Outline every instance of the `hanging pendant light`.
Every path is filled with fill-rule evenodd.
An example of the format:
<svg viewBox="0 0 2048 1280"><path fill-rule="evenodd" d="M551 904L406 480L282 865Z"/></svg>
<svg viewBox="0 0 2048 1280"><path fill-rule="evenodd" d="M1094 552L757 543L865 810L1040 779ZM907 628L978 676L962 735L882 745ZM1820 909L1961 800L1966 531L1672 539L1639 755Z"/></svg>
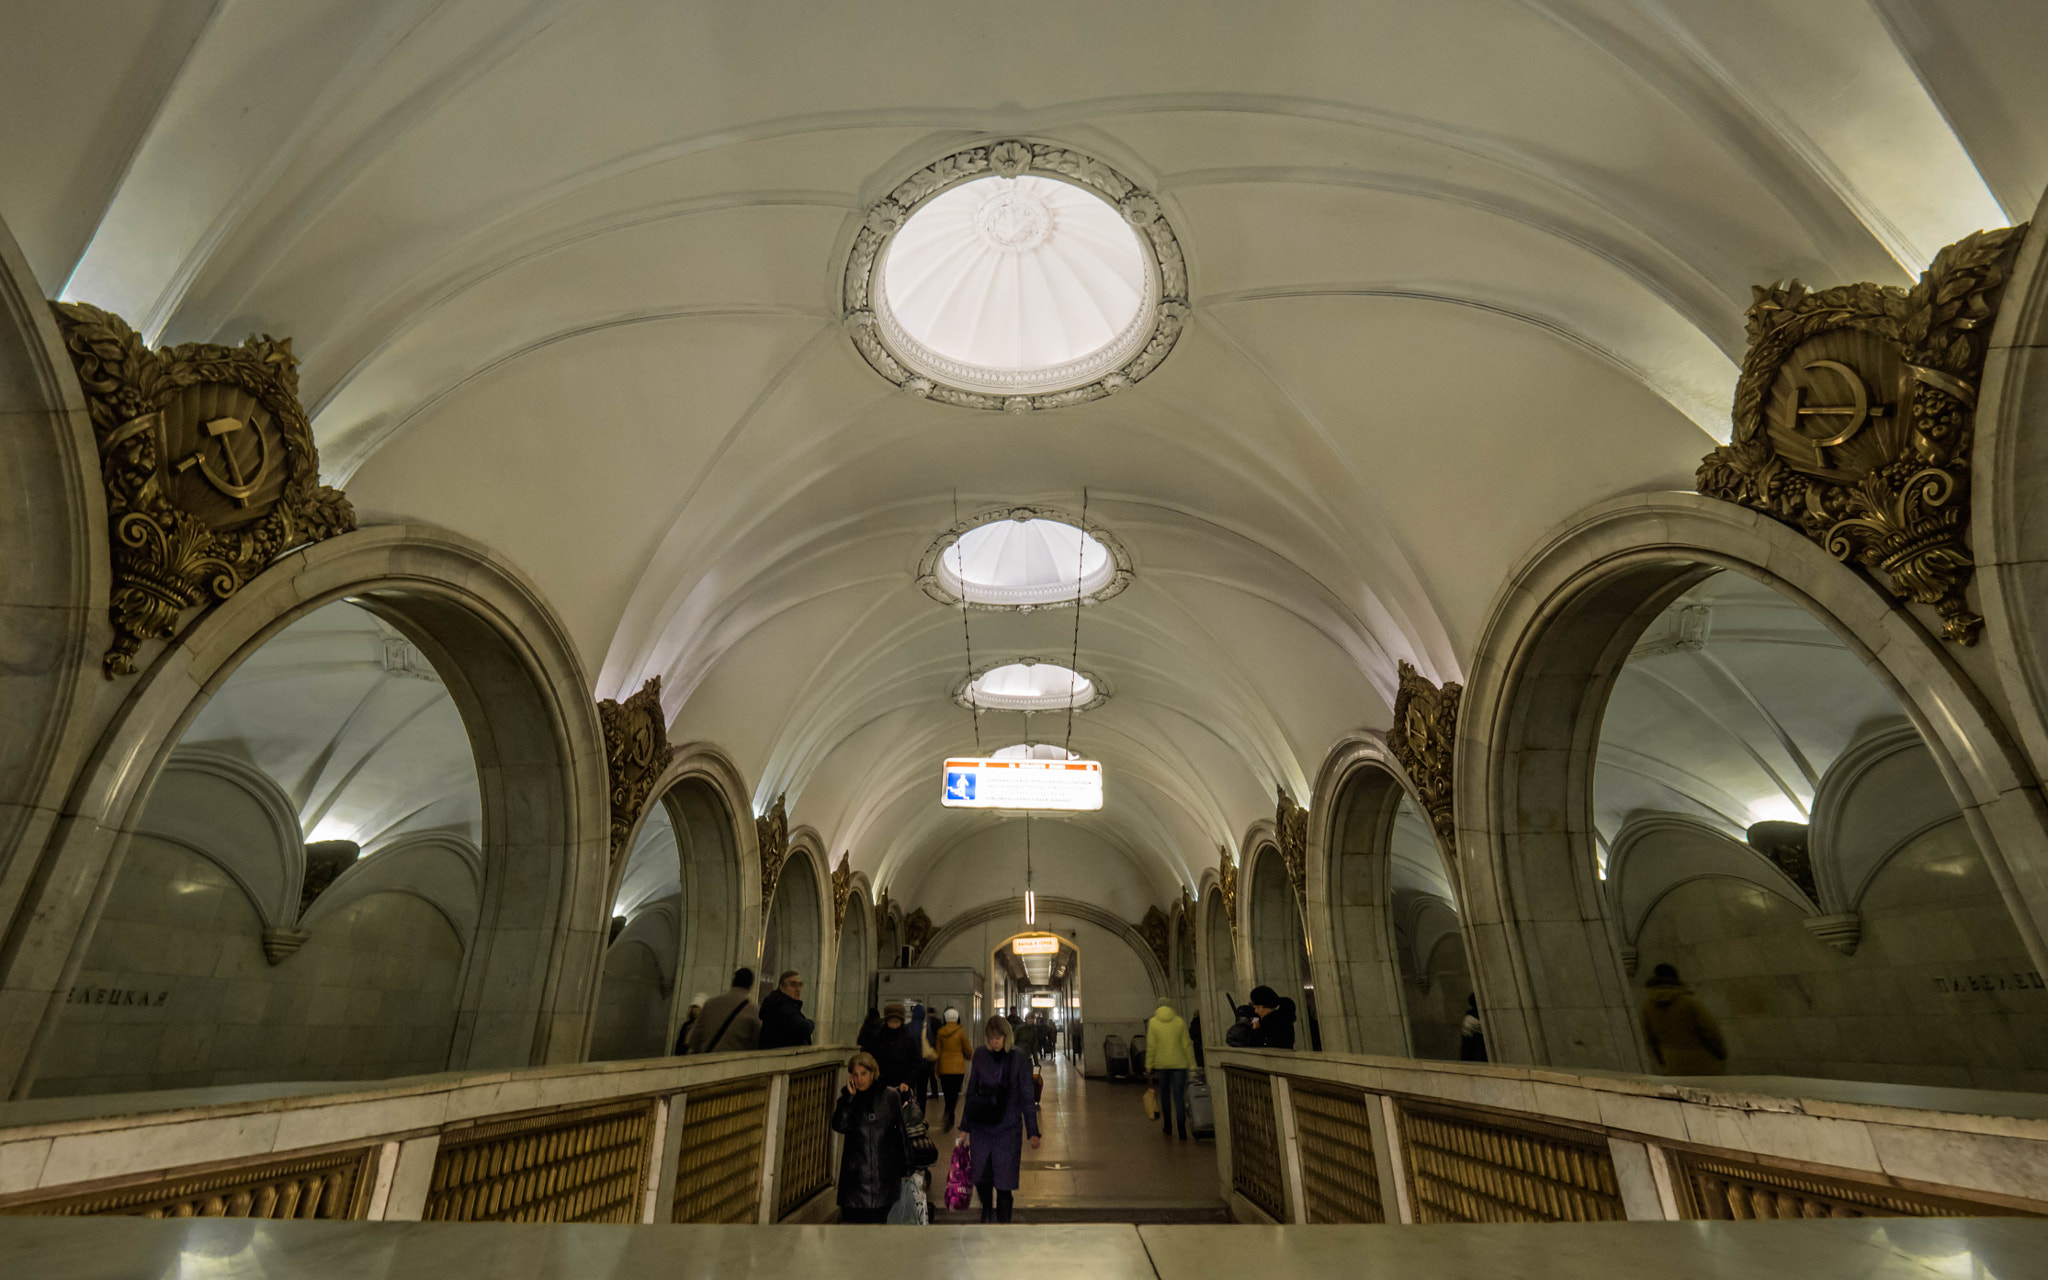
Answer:
<svg viewBox="0 0 2048 1280"><path fill-rule="evenodd" d="M1025 918L1027 925L1035 925L1035 894L1032 887L1032 873L1030 819L1030 814L1027 809L1025 816L1026 860Z"/></svg>

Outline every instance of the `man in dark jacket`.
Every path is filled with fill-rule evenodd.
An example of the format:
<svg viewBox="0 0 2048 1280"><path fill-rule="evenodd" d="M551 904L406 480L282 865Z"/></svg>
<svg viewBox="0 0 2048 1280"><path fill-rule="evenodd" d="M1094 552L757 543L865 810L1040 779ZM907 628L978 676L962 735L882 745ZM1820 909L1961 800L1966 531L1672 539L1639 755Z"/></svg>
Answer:
<svg viewBox="0 0 2048 1280"><path fill-rule="evenodd" d="M760 1029L757 1048L768 1049L809 1045L813 1042L814 1021L804 1015L802 1007L803 980L800 971L785 971L779 978L776 989L763 999L760 1006Z"/></svg>
<svg viewBox="0 0 2048 1280"><path fill-rule="evenodd" d="M918 1081L923 1064L922 1051L916 1034L906 1025L907 1009L901 1001L890 1001L884 1006L882 1023L859 1046L875 1058L879 1067L879 1082L886 1089L908 1088Z"/></svg>
<svg viewBox="0 0 2048 1280"><path fill-rule="evenodd" d="M1295 1029L1296 1017L1295 1005L1291 998L1279 996L1270 986L1261 985L1251 992L1251 1003L1253 1011L1253 1047L1293 1049L1295 1043Z"/></svg>

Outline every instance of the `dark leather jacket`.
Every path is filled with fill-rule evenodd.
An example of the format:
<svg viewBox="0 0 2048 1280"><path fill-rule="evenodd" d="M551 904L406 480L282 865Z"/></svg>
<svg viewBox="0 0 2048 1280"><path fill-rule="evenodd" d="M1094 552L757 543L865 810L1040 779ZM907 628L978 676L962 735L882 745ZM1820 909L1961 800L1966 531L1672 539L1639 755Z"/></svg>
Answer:
<svg viewBox="0 0 2048 1280"><path fill-rule="evenodd" d="M837 1202L842 1208L883 1209L891 1207L898 1197L902 1178L909 1166L908 1134L896 1092L877 1083L856 1094L842 1091L831 1118L831 1129L845 1136L839 1170Z"/></svg>
<svg viewBox="0 0 2048 1280"><path fill-rule="evenodd" d="M757 1047L763 1049L811 1045L815 1022L804 1015L802 1002L777 989L762 1000L760 1007L760 1029Z"/></svg>

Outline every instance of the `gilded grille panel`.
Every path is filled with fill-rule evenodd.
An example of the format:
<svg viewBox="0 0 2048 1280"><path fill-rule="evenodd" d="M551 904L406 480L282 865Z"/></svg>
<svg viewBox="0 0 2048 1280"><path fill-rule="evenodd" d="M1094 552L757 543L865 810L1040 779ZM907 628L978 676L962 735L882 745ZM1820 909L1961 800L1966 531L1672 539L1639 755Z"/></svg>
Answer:
<svg viewBox="0 0 2048 1280"><path fill-rule="evenodd" d="M97 1216L137 1216L151 1218L224 1217L262 1219L362 1219L374 1184L375 1146L227 1169L180 1174L83 1192L15 1201L0 1208L0 1215Z"/></svg>
<svg viewBox="0 0 2048 1280"><path fill-rule="evenodd" d="M685 1099L672 1221L679 1223L751 1223L757 1221L769 1091L768 1081L690 1092Z"/></svg>
<svg viewBox="0 0 2048 1280"><path fill-rule="evenodd" d="M783 1121L777 1192L777 1220L782 1219L832 1183L830 1118L839 1068L828 1066L790 1075Z"/></svg>
<svg viewBox="0 0 2048 1280"><path fill-rule="evenodd" d="M1407 1154L1417 1222L1555 1222L1623 1220L1625 1216L1610 1153L1604 1138L1557 1127L1405 1102L1400 1107L1401 1138Z"/></svg>
<svg viewBox="0 0 2048 1280"><path fill-rule="evenodd" d="M1369 1111L1375 1102L1357 1090L1289 1079L1302 1167L1303 1198L1308 1223L1379 1223L1385 1221L1371 1136Z"/></svg>
<svg viewBox="0 0 2048 1280"><path fill-rule="evenodd" d="M1791 1170L1784 1170L1681 1150L1671 1150L1682 1217L1708 1220L1873 1217L2035 1216L2016 1209Z"/></svg>
<svg viewBox="0 0 2048 1280"><path fill-rule="evenodd" d="M1225 1070L1233 1188L1279 1223L1288 1221L1281 1172L1278 1132L1274 1112L1271 1078L1267 1073L1230 1068Z"/></svg>
<svg viewBox="0 0 2048 1280"><path fill-rule="evenodd" d="M654 1100L640 1100L532 1116L443 1134L422 1216L427 1221L623 1223L638 1222L649 1162Z"/></svg>

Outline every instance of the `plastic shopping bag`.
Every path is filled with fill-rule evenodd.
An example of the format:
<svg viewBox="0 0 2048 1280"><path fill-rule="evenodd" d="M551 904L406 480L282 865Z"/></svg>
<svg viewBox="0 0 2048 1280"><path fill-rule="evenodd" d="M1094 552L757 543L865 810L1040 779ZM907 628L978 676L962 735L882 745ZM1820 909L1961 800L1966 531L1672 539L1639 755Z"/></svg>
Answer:
<svg viewBox="0 0 2048 1280"><path fill-rule="evenodd" d="M1143 1105L1147 1118L1151 1120L1159 1120L1161 1112L1159 1096L1157 1088L1153 1086L1148 1086L1143 1095Z"/></svg>
<svg viewBox="0 0 2048 1280"><path fill-rule="evenodd" d="M945 1191L944 1203L949 1210L964 1210L971 1204L974 1190L971 1178L971 1158L967 1144L959 1144L954 1147L949 1175Z"/></svg>
<svg viewBox="0 0 2048 1280"><path fill-rule="evenodd" d="M888 1225L922 1225L926 1222L922 1192L914 1177L904 1177L901 1182L898 1197L887 1217Z"/></svg>

